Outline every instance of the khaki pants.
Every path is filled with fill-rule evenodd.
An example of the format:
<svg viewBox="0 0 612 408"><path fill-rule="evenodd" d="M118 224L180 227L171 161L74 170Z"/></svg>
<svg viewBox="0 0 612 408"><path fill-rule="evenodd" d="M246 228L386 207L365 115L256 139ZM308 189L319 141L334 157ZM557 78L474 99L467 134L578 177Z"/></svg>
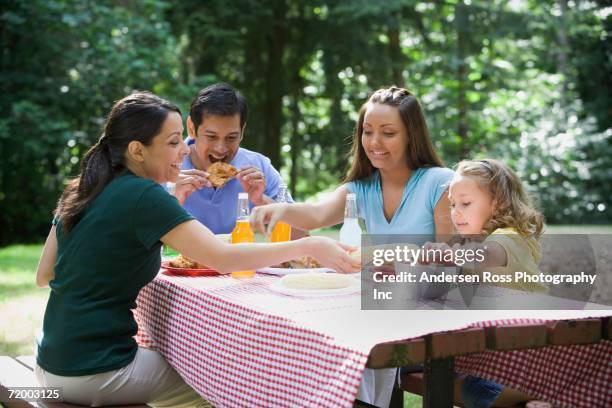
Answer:
<svg viewBox="0 0 612 408"><path fill-rule="evenodd" d="M78 376L57 376L46 371L36 365L35 370L36 376L41 386L46 387L63 387L63 398L65 402L96 407L110 405L147 404L154 407L212 407L204 400L187 384L182 379L158 352L140 346L135 357L129 365L116 370L92 375Z"/></svg>

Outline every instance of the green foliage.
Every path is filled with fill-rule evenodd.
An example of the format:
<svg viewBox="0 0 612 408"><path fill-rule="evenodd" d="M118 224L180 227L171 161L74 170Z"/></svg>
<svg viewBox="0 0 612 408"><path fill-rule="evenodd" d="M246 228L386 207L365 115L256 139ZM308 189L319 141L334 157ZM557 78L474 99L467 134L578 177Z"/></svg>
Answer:
<svg viewBox="0 0 612 408"><path fill-rule="evenodd" d="M77 174L79 160L86 150L100 135L104 116L114 101L135 89L147 89L163 93L176 78L175 42L163 17L166 3L158 1L116 3L82 0L77 1L43 0L27 1L13 0L4 3L1 17L3 50L0 79L3 91L0 96L0 110L8 114L0 122L0 151L2 156L0 178L0 244L43 238L50 224L51 212L67 178Z"/></svg>
<svg viewBox="0 0 612 408"><path fill-rule="evenodd" d="M373 90L394 84L411 89L422 101L436 147L449 167L464 158L497 157L511 164L526 182L551 222L611 222L612 161L610 103L611 74L609 10L602 1L576 2L561 0L505 2L392 0L387 2L324 0L239 0L181 1L5 0L0 18L1 58L0 85L0 244L44 239L53 208L66 179L78 173L79 158L99 136L106 113L114 101L135 89L149 89L178 103L185 113L196 90L216 81L230 82L247 96L251 112L243 145L266 154L281 170L297 198L304 199L338 184L347 170L347 155L358 110Z"/></svg>

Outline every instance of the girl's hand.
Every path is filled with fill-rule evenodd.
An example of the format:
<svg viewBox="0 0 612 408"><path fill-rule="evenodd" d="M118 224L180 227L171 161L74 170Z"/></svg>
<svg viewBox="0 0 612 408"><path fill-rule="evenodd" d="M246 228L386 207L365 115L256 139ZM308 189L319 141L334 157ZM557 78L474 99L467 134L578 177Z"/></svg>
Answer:
<svg viewBox="0 0 612 408"><path fill-rule="evenodd" d="M195 191L205 187L212 187L212 185L208 179L209 175L207 172L196 169L192 169L188 170L182 170L175 184L175 190L174 194L181 205L184 204L185 200Z"/></svg>
<svg viewBox="0 0 612 408"><path fill-rule="evenodd" d="M275 203L254 207L251 212L250 219L251 228L255 231L267 236L269 236L277 222L281 220L287 208L288 204L284 203ZM267 223L267 230L265 226Z"/></svg>
<svg viewBox="0 0 612 408"><path fill-rule="evenodd" d="M309 253L324 266L333 269L339 273L351 273L360 271L361 266L349 253L357 250L355 247L349 246L329 238L320 236L311 236L301 240L307 241L310 246Z"/></svg>

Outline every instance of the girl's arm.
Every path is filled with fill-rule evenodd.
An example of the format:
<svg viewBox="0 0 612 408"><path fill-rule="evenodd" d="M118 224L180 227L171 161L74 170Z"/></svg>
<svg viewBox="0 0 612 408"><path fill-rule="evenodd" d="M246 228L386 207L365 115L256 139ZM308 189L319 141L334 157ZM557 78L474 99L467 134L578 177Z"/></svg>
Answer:
<svg viewBox="0 0 612 408"><path fill-rule="evenodd" d="M484 267L503 267L507 266L508 258L506 250L502 245L496 242L488 242L484 243L475 244L485 250L485 260L482 265Z"/></svg>
<svg viewBox="0 0 612 408"><path fill-rule="evenodd" d="M360 266L349 256L347 251L355 249L325 237L310 237L288 242L269 244L228 244L221 241L207 228L196 220L191 220L178 225L162 237L161 241L188 257L200 263L208 266L222 273L228 273L232 271L256 269L280 263L308 255L314 256L323 265L339 272L351 272L359 270Z"/></svg>
<svg viewBox="0 0 612 408"><path fill-rule="evenodd" d="M338 224L343 221L346 196L348 191L347 186L343 185L339 187L325 199L316 203L295 203L289 204L281 203L255 207L252 212L251 217L251 224L253 228L261 233L266 235L270 233L278 221L283 221L293 226L303 230L308 230L330 226ZM267 230L264 224L268 225Z"/></svg>
<svg viewBox="0 0 612 408"><path fill-rule="evenodd" d="M434 209L434 217L436 241L439 242L443 241L448 240L449 236L453 234L453 226L450 213L450 201L448 197L448 192L444 192L440 199L438 201Z"/></svg>
<svg viewBox="0 0 612 408"><path fill-rule="evenodd" d="M51 228L46 240L37 268L36 277L36 283L38 287L46 287L50 281L55 278L54 267L57 256L57 245L56 228L54 224Z"/></svg>

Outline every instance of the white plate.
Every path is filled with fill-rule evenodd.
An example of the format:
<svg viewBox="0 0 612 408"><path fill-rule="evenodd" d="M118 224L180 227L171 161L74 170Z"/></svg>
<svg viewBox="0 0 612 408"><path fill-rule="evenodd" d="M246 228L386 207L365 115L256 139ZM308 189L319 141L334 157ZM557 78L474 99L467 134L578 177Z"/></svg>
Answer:
<svg viewBox="0 0 612 408"><path fill-rule="evenodd" d="M280 279L269 286L272 291L287 295L299 297L319 297L338 296L352 294L360 291L360 281L356 279L353 279L348 287L333 289L319 289L315 290L299 289L289 288L282 286Z"/></svg>
<svg viewBox="0 0 612 408"><path fill-rule="evenodd" d="M328 268L282 268L269 267L265 268L257 269L257 272L266 274L283 276L285 275L305 273L317 273L332 272L336 272L332 269Z"/></svg>

